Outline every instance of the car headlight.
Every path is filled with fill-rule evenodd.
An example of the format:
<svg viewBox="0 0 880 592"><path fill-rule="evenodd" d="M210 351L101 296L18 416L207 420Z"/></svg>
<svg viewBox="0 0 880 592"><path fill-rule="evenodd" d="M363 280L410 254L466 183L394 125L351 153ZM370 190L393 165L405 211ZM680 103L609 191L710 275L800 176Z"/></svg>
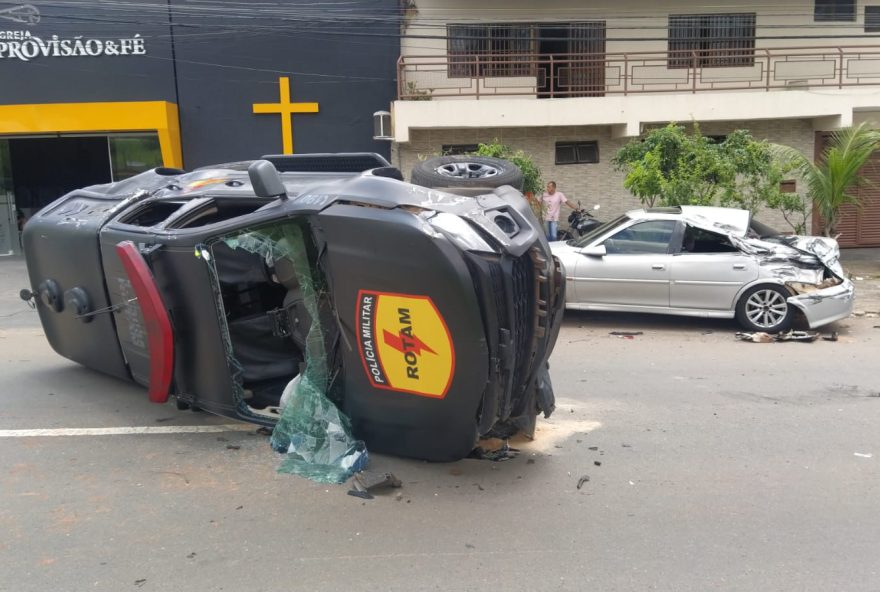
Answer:
<svg viewBox="0 0 880 592"><path fill-rule="evenodd" d="M450 213L438 212L435 216L431 217L428 221L434 228L442 233L452 242L464 250L470 251L489 252L496 252L477 232L473 227L464 220L458 216Z"/></svg>

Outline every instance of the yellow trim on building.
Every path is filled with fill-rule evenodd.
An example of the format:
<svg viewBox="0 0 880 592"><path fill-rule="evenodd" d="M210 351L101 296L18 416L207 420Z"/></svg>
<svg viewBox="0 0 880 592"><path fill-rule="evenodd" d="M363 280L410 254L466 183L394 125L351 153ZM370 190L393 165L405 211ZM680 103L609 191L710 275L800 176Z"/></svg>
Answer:
<svg viewBox="0 0 880 592"><path fill-rule="evenodd" d="M0 135L5 134L82 133L157 131L164 166L183 168L178 111L177 104L163 101L144 101L140 102L112 102L0 105Z"/></svg>

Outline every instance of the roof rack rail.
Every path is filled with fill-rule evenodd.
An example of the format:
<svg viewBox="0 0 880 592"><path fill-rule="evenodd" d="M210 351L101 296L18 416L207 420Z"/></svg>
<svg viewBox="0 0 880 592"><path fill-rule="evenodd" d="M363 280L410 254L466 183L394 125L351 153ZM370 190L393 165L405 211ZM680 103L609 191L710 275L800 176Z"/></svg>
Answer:
<svg viewBox="0 0 880 592"><path fill-rule="evenodd" d="M680 206L668 206L664 207L655 207L645 208L645 211L649 213L658 213L677 214L681 214L682 210Z"/></svg>
<svg viewBox="0 0 880 592"><path fill-rule="evenodd" d="M357 153L323 153L284 155L265 155L260 158L270 161L279 172L316 172L339 173L359 173L367 170L391 166L387 159L376 153L361 152Z"/></svg>

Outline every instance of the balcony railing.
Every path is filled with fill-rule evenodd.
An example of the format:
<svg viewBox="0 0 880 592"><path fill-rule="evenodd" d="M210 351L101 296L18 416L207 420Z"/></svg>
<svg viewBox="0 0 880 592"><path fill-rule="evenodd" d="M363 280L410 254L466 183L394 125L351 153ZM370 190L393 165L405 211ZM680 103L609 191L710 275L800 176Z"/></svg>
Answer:
<svg viewBox="0 0 880 592"><path fill-rule="evenodd" d="M549 98L718 91L764 91L809 88L837 88L880 85L880 46L835 46L675 52L639 52L611 54L565 54L545 55L523 54L402 56L398 61L398 99L405 100L511 97Z"/></svg>

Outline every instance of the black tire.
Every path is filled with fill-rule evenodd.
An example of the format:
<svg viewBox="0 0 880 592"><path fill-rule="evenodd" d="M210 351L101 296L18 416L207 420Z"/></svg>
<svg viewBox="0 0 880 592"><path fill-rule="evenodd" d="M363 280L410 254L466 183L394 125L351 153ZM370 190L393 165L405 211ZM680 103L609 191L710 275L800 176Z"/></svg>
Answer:
<svg viewBox="0 0 880 592"><path fill-rule="evenodd" d="M570 240L574 238L573 234L567 230L559 230L557 232L556 241L565 241Z"/></svg>
<svg viewBox="0 0 880 592"><path fill-rule="evenodd" d="M517 166L506 160L491 157L469 156L444 156L431 158L416 164L411 173L411 180L413 184L429 188L454 187L482 187L493 188L509 185L521 191L523 184L523 174Z"/></svg>
<svg viewBox="0 0 880 592"><path fill-rule="evenodd" d="M757 332L776 333L784 331L790 328L794 315L794 309L787 303L787 299L790 295L785 289L774 285L760 285L747 290L742 296L736 306L736 318L742 327L749 331Z"/></svg>

